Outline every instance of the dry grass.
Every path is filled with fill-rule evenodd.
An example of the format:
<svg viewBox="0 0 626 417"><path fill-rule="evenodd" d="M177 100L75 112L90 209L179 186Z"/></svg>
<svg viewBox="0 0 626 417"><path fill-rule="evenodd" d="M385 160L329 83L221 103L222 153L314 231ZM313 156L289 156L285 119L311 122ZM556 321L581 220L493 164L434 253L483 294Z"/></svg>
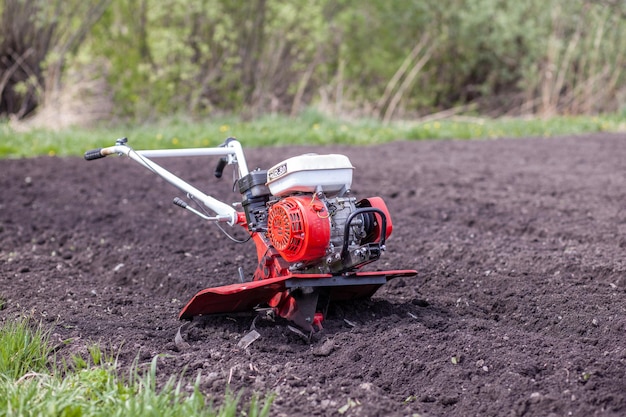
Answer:
<svg viewBox="0 0 626 417"><path fill-rule="evenodd" d="M110 119L113 109L113 94L106 80L106 75L102 69L106 67L98 63L92 63L70 73L60 88L47 93L42 104L34 115L25 119L19 120L15 118L10 119L10 127L16 132L26 132L36 129L41 129L57 131L71 127L90 127L101 121Z"/></svg>

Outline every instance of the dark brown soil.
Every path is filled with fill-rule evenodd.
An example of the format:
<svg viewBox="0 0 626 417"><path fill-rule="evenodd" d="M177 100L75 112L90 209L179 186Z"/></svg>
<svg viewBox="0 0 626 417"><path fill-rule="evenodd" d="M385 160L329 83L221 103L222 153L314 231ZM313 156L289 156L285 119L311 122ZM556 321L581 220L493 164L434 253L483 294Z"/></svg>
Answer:
<svg viewBox="0 0 626 417"><path fill-rule="evenodd" d="M157 354L160 377L182 374L191 385L200 372L200 388L215 399L222 397L229 382L232 391L275 393L273 416L347 415L352 416L472 416L476 415L537 416L595 416L626 415L626 135L597 134L580 137L478 141L402 142L370 147L245 149L250 167L266 168L290 156L312 151L346 153L356 167L352 188L357 197L383 196L392 214L394 229L377 269L418 269L418 277L398 279L382 287L371 300L334 305L327 315L323 331L308 344L290 331L283 320L255 322L262 337L243 350L237 346L252 324L252 315L213 317L185 325L180 332L187 345L175 343L180 308L201 288L236 282L238 266L252 274L256 259L252 243L234 244L215 227L170 204L179 191L128 159L112 157L90 163L78 158L43 158L0 161L0 298L4 300L2 322L26 314L49 323L54 341L71 340L57 352L68 357L97 342L119 357L120 367L129 367L136 358L143 367ZM202 189L231 203L237 200L229 180L212 179L214 159L161 160L165 166Z"/></svg>

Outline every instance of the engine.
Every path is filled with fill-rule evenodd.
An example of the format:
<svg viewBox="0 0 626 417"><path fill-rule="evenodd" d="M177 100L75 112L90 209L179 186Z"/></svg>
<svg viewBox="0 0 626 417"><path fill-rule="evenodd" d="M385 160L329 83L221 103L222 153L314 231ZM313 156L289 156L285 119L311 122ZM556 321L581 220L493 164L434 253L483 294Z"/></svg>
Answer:
<svg viewBox="0 0 626 417"><path fill-rule="evenodd" d="M245 210L248 227L253 231L264 234L269 241L294 272L313 273L336 273L351 270L378 259L384 249L385 240L392 232L392 223L385 204L379 196L358 201L349 195L353 168L348 158L342 155L326 155L308 154L288 159L266 171L258 170L241 179L239 183L240 192L244 195L243 206Z"/></svg>

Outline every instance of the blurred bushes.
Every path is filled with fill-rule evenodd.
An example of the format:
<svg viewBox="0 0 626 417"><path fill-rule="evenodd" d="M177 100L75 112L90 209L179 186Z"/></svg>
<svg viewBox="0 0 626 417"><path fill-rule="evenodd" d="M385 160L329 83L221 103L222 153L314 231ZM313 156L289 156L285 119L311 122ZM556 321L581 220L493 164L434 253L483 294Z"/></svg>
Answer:
<svg viewBox="0 0 626 417"><path fill-rule="evenodd" d="M249 118L270 113L297 114L310 105L327 114L376 118L386 121L438 113L443 117L456 114L519 115L591 114L624 110L626 99L626 3L612 0L351 0L318 0L306 2L295 0L106 0L91 8L76 0L37 1L0 0L0 99L0 113L26 115L56 89L62 88L64 79L52 84L50 78L65 74L68 69L88 71L94 77L106 77L114 98L116 116L151 121L165 114L184 113L198 117L235 112ZM30 41L18 51L14 39L30 27ZM44 51L42 37L51 30L55 34ZM28 50L42 58L26 62L23 58ZM93 71L93 62L102 62L101 71ZM56 62L57 71L42 71Z"/></svg>

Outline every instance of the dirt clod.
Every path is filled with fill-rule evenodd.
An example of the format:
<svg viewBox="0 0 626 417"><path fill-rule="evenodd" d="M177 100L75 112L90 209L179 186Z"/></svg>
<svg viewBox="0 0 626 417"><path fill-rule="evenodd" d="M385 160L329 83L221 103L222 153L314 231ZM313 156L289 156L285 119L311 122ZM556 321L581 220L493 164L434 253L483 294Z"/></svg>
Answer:
<svg viewBox="0 0 626 417"><path fill-rule="evenodd" d="M312 352L314 356L318 356L323 357L329 356L335 349L335 344L334 340L330 339L325 340L320 346L315 347Z"/></svg>

